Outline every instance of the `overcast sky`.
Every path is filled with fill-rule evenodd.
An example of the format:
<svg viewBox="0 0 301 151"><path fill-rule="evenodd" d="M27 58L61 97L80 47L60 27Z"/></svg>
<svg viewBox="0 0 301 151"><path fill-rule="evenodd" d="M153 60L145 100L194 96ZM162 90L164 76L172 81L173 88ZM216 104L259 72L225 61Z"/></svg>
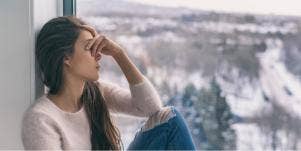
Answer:
<svg viewBox="0 0 301 151"><path fill-rule="evenodd" d="M231 12L255 13L258 14L265 14L294 15L301 16L301 0L126 0L136 2L147 4L163 6L178 7L184 7L200 9L205 10L211 10Z"/></svg>

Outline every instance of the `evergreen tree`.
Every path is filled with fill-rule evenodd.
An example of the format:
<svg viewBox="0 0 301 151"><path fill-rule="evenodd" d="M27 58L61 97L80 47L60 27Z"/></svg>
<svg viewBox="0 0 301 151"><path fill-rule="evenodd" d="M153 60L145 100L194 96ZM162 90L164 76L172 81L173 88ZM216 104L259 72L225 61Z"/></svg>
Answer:
<svg viewBox="0 0 301 151"><path fill-rule="evenodd" d="M198 91L195 87L194 84L189 84L185 87L184 92L182 95L181 102L182 109L181 112L182 112L190 128L191 133L193 138L194 138L197 149L206 149L207 143L208 145L207 140L205 132L203 126L201 122L201 118L202 118L199 112L197 112L194 106L194 102L198 102Z"/></svg>
<svg viewBox="0 0 301 151"><path fill-rule="evenodd" d="M233 122L233 115L228 104L227 104L226 99L222 94L222 90L216 81L212 80L210 84L210 88L208 89L203 88L199 90L192 84L188 84L185 88L183 93L179 93L170 99L168 103L169 105L173 105L177 107L183 115L189 127L198 149L212 149L216 150L229 149L236 149L236 136L235 131L230 127Z"/></svg>
<svg viewBox="0 0 301 151"><path fill-rule="evenodd" d="M199 112L202 119L202 124L207 137L208 143L205 149L212 149L216 150L227 149L236 149L236 136L235 132L231 127L233 115L232 114L229 106L226 101L226 97L222 96L222 92L219 86L215 80L212 80L210 84L210 90L205 89L201 89L198 98L198 102L196 102L196 107Z"/></svg>
<svg viewBox="0 0 301 151"><path fill-rule="evenodd" d="M196 98L197 92L197 91L194 85L190 83L191 84L188 84L185 88L185 89L182 100L182 106L186 107L190 107L193 106L193 100L192 100L195 96Z"/></svg>

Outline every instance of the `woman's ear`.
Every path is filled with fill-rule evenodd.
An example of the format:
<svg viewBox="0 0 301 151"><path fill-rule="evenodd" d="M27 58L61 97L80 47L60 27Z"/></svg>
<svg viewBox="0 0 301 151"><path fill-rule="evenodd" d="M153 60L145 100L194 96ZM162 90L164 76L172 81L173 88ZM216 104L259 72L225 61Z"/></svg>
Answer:
<svg viewBox="0 0 301 151"><path fill-rule="evenodd" d="M64 59L64 65L69 66L70 68L71 64L71 57L69 56L65 56Z"/></svg>

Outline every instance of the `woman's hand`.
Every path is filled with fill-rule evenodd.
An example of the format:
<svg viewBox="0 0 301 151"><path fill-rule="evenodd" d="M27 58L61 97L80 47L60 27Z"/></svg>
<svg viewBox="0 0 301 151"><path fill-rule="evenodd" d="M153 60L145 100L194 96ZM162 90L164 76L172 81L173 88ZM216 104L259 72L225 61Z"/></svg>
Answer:
<svg viewBox="0 0 301 151"><path fill-rule="evenodd" d="M94 28L86 25L83 26L83 27L88 30L92 33L93 37L86 46L86 49L91 51L92 56L95 56L96 54L96 53L100 52L105 55L109 55L113 57L117 55L118 54L123 51L123 48L112 40L105 36L98 34Z"/></svg>
<svg viewBox="0 0 301 151"><path fill-rule="evenodd" d="M130 59L124 51L120 46L111 40L104 36L98 34L94 28L87 25L83 25L83 28L90 31L92 33L93 37L86 46L86 50L91 50L92 55L94 56L99 52L103 53L103 54L112 56L118 64L126 77L130 85L134 85L142 82L143 80L143 76L142 74L135 65Z"/></svg>

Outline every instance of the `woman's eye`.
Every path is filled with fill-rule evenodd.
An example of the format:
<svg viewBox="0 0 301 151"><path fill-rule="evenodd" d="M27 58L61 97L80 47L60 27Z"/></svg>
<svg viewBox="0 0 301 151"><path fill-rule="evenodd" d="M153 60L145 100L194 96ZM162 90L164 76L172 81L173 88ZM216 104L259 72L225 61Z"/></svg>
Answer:
<svg viewBox="0 0 301 151"><path fill-rule="evenodd" d="M86 40L83 44L84 49L86 50L90 50L91 49L87 49L87 48L89 44L89 42L93 39L90 39Z"/></svg>

